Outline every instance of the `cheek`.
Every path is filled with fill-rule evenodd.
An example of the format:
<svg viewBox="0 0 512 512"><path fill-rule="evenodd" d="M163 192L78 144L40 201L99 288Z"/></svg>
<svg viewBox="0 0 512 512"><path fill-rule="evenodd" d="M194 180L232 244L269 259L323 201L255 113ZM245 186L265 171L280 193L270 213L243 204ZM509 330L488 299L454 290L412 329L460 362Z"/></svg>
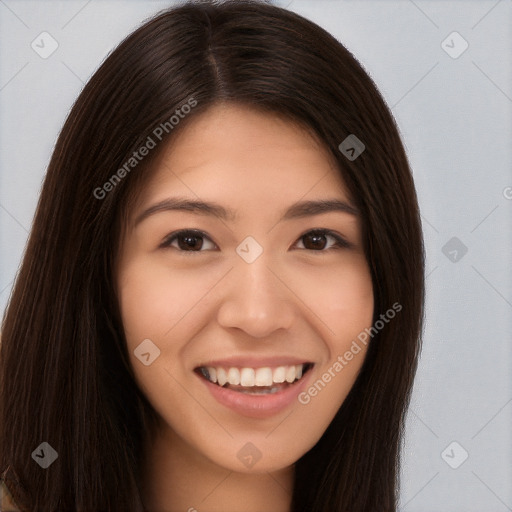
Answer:
<svg viewBox="0 0 512 512"><path fill-rule="evenodd" d="M300 295L325 327L323 334L331 349L343 349L348 342L365 328L372 324L374 305L373 288L370 271L366 262L362 256L348 257L343 264L339 264L336 268L328 267L307 272L301 272L301 276L297 283Z"/></svg>
<svg viewBox="0 0 512 512"><path fill-rule="evenodd" d="M119 280L120 308L127 341L129 345L143 339L153 337L159 339L172 328L179 318L183 317L200 295L201 290L190 286L190 279L182 272L172 272L164 266L141 260L127 264L124 268Z"/></svg>
<svg viewBox="0 0 512 512"><path fill-rule="evenodd" d="M188 327L186 314L205 291L190 286L190 278L186 278L186 273L173 271L164 265L158 264L143 257L124 262L118 281L118 285L121 315L129 356L137 383L148 399L159 412L166 409L161 397L165 396L178 409L183 406L182 401L186 399L170 375L175 375L182 381L182 372L178 364L180 352L186 343L179 342L183 338L181 330ZM142 353L138 346L143 346L153 360L147 367L136 354ZM150 339L152 344L141 345L142 341ZM173 343L166 342L171 338Z"/></svg>
<svg viewBox="0 0 512 512"><path fill-rule="evenodd" d="M365 328L370 327L373 319L374 305L373 287L370 273L365 262L357 267L346 271L340 274L338 279L334 279L329 289L329 295L325 304L327 321L333 325L332 329L335 334L335 338L341 340L340 350L345 346L348 338L353 339Z"/></svg>

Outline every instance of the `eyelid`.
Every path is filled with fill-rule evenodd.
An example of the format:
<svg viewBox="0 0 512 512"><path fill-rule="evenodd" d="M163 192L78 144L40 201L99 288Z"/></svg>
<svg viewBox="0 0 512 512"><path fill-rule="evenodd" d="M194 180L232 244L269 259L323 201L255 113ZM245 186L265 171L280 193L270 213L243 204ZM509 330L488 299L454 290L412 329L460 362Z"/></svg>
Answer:
<svg viewBox="0 0 512 512"><path fill-rule="evenodd" d="M326 236L330 236L336 240L335 244L327 249L318 250L306 249L298 249L310 252L324 253L339 249L349 249L354 247L354 244L348 241L338 233L332 230L325 228L310 228L302 233L297 239L294 245L304 237L309 234L317 234ZM181 234L192 234L203 238L207 238L210 242L214 244L216 249L212 250L218 250L218 247L208 234L200 230L192 228L187 229L181 229L174 231L165 237L165 238L158 248L166 249L171 248L170 244ZM193 251L187 251L179 249L175 249L179 252L184 253L198 253L205 252L205 250Z"/></svg>

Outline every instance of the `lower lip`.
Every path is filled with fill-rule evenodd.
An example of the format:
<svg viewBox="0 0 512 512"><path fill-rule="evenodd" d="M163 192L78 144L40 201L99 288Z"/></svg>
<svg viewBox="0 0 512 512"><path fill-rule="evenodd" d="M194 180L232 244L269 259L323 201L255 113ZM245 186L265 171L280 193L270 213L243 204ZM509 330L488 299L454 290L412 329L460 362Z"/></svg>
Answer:
<svg viewBox="0 0 512 512"><path fill-rule="evenodd" d="M221 404L233 410L241 415L253 418L268 418L282 411L295 401L300 393L305 388L314 368L310 368L303 378L282 390L271 394L253 395L224 388L217 385L198 375L198 377L206 386L215 399Z"/></svg>

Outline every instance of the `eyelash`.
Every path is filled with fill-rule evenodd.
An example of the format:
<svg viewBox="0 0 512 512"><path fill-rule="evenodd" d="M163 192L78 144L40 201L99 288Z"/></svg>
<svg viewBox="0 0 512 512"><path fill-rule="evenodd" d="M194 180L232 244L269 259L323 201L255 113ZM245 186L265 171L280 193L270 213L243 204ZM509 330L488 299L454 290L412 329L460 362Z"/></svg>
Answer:
<svg viewBox="0 0 512 512"><path fill-rule="evenodd" d="M313 229L306 232L301 235L298 240L300 240L308 235L327 236L334 238L335 242L332 246L325 249L314 250L305 248L300 250L306 250L310 252L329 252L333 250L348 249L354 246L336 233L327 229L318 229ZM201 249L196 251L192 250L184 250L170 245L182 235L191 235L197 237L206 238L213 243L208 235L202 231L191 229L183 229L169 234L164 240L160 246L163 249L174 249L182 253L200 253L206 251Z"/></svg>

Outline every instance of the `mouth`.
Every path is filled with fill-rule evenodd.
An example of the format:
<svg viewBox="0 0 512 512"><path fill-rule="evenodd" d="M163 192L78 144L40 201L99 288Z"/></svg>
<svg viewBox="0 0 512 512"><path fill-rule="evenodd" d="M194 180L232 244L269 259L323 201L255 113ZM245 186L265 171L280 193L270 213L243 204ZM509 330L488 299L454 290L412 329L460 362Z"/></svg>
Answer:
<svg viewBox="0 0 512 512"><path fill-rule="evenodd" d="M200 366L194 370L200 377L213 384L221 388L228 389L235 392L252 395L265 395L278 393L294 385L303 379L306 374L313 368L314 364L309 362L299 364L273 367L268 366L264 367L252 368Z"/></svg>

